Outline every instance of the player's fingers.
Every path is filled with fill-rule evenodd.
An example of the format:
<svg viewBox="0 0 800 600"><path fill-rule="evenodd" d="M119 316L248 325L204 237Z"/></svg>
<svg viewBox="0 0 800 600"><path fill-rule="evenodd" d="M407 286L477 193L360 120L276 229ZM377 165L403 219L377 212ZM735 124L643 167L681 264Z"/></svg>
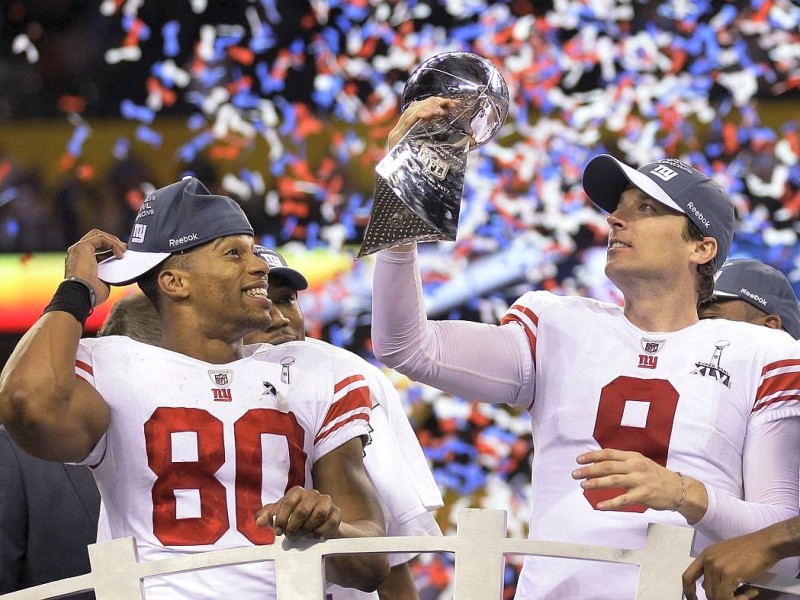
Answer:
<svg viewBox="0 0 800 600"><path fill-rule="evenodd" d="M330 523L326 523L331 516L339 512L331 497L320 493L315 490L307 490L302 502L298 503L288 521L286 530L288 534L297 535L312 535L319 536L317 529L329 535L331 527Z"/></svg>
<svg viewBox="0 0 800 600"><path fill-rule="evenodd" d="M274 527L274 517L278 509L278 503L271 503L266 505L265 505L255 513L256 522L259 527Z"/></svg>
<svg viewBox="0 0 800 600"><path fill-rule="evenodd" d="M759 596L760 590L757 588L749 586L743 586L735 592L734 596L734 600L751 600Z"/></svg>
<svg viewBox="0 0 800 600"><path fill-rule="evenodd" d="M682 576L682 583L684 596L688 600L697 600L696 591L696 582L703 573L704 556L701 553L701 556L694 560L684 572Z"/></svg>
<svg viewBox="0 0 800 600"><path fill-rule="evenodd" d="M93 229L83 236L73 247L82 244L88 243L96 250L105 250L110 252L119 258L122 256L127 247L125 243L120 240L117 236L107 233L97 229Z"/></svg>
<svg viewBox="0 0 800 600"><path fill-rule="evenodd" d="M322 539L327 539L333 537L338 532L341 521L341 510L331 501L329 505L319 508L313 520L309 520L309 524L311 528L311 533L316 537ZM316 525L312 524L316 521Z"/></svg>
<svg viewBox="0 0 800 600"><path fill-rule="evenodd" d="M583 467L573 470L571 474L574 479L583 479L587 480L601 478L607 479L604 484L615 484L608 478L617 477L628 472L625 463L620 461L606 460L602 461L593 463ZM595 487L602 487L602 485L595 483Z"/></svg>
<svg viewBox="0 0 800 600"><path fill-rule="evenodd" d="M448 108L454 104L454 100L433 96L419 101L412 102L402 114L398 122L389 134L387 142L388 148L391 148L399 142L410 130L417 122L445 115Z"/></svg>
<svg viewBox="0 0 800 600"><path fill-rule="evenodd" d="M314 491L295 486L289 490L283 498L278 503L277 510L275 511L273 527L276 534L290 534L294 533L297 525L297 521L309 509L303 505L305 498L305 492Z"/></svg>
<svg viewBox="0 0 800 600"><path fill-rule="evenodd" d="M575 458L579 464L586 464L607 461L622 461L639 453L635 453L609 448L605 448L603 449L597 450L584 453Z"/></svg>
<svg viewBox="0 0 800 600"><path fill-rule="evenodd" d="M703 583L703 587L706 592L707 598L711 600L733 600L735 592L740 586L740 580L724 572L724 570L717 568L706 569L706 571Z"/></svg>

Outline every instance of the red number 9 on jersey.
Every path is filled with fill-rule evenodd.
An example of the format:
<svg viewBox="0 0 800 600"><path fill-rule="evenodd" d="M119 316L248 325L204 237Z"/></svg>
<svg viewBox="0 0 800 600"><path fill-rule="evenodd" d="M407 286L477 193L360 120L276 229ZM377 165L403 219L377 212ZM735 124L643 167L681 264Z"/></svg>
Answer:
<svg viewBox="0 0 800 600"><path fill-rule="evenodd" d="M621 376L604 386L601 392L593 436L602 448L611 448L619 450L639 452L665 468L679 395L669 381L660 379L643 379ZM630 401L648 402L649 406L644 427L623 425L623 418L626 405ZM584 495L595 510L599 502L616 497L625 491L621 487L595 490L584 490ZM648 507L642 505L634 504L619 510L630 512L644 512Z"/></svg>

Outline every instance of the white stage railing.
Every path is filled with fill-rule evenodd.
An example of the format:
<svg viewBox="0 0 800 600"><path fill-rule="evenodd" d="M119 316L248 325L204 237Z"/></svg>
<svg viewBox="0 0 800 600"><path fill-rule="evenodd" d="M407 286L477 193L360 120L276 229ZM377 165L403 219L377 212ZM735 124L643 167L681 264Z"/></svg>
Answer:
<svg viewBox="0 0 800 600"><path fill-rule="evenodd" d="M455 554L454 583L454 600L498 599L502 597L504 555L539 555L640 565L640 572L636 600L680 600L682 596L681 575L691 562L690 552L694 532L692 528L650 524L643 549L625 549L600 546L506 538L506 512L502 510L462 509L458 514L457 535L438 537L418 536L327 540L323 542L304 541L294 542L280 536L273 545L236 548L153 562L138 563L134 540L130 537L90 545L88 549L92 570L89 574L50 583L0 596L1 600L41 600L94 589L98 600L144 600L140 580L149 577L218 566L273 560L276 564L277 600L319 600L323 598L323 557L338 554L397 552L451 552ZM800 596L800 580L768 574L750 582L764 588Z"/></svg>

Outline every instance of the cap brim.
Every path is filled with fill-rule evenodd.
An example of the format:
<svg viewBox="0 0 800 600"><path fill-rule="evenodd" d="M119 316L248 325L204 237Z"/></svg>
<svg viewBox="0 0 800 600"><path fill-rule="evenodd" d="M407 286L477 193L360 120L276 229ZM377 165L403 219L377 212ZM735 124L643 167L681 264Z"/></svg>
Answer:
<svg viewBox="0 0 800 600"><path fill-rule="evenodd" d="M155 267L168 258L172 253L161 253L141 252L126 250L122 258L111 257L98 264L98 275L99 279L110 285L126 285L133 282L141 276Z"/></svg>
<svg viewBox="0 0 800 600"><path fill-rule="evenodd" d="M587 194L594 204L606 212L611 213L616 209L621 195L629 183L660 203L681 213L685 213L684 209L677 205L658 184L645 175L609 155L600 155L589 161L584 171L583 178L583 187Z"/></svg>
<svg viewBox="0 0 800 600"><path fill-rule="evenodd" d="M717 297L725 298L742 299L738 294L724 291L720 291L715 289L712 296Z"/></svg>
<svg viewBox="0 0 800 600"><path fill-rule="evenodd" d="M294 290L305 290L308 286L308 282L302 274L295 270L288 267L270 267L268 277L274 275L286 279Z"/></svg>

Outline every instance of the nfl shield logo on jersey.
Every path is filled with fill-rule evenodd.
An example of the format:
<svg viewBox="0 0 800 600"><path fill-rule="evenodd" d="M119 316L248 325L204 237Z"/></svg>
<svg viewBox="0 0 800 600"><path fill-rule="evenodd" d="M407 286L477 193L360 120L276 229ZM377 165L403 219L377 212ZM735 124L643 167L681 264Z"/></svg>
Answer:
<svg viewBox="0 0 800 600"><path fill-rule="evenodd" d="M218 370L209 370L208 373L211 380L215 385L225 387L229 386L231 384L233 377L233 371L228 369L220 369Z"/></svg>
<svg viewBox="0 0 800 600"><path fill-rule="evenodd" d="M654 354L658 353L663 346L667 340L659 340L644 338L640 339L641 346L644 352L648 354Z"/></svg>

